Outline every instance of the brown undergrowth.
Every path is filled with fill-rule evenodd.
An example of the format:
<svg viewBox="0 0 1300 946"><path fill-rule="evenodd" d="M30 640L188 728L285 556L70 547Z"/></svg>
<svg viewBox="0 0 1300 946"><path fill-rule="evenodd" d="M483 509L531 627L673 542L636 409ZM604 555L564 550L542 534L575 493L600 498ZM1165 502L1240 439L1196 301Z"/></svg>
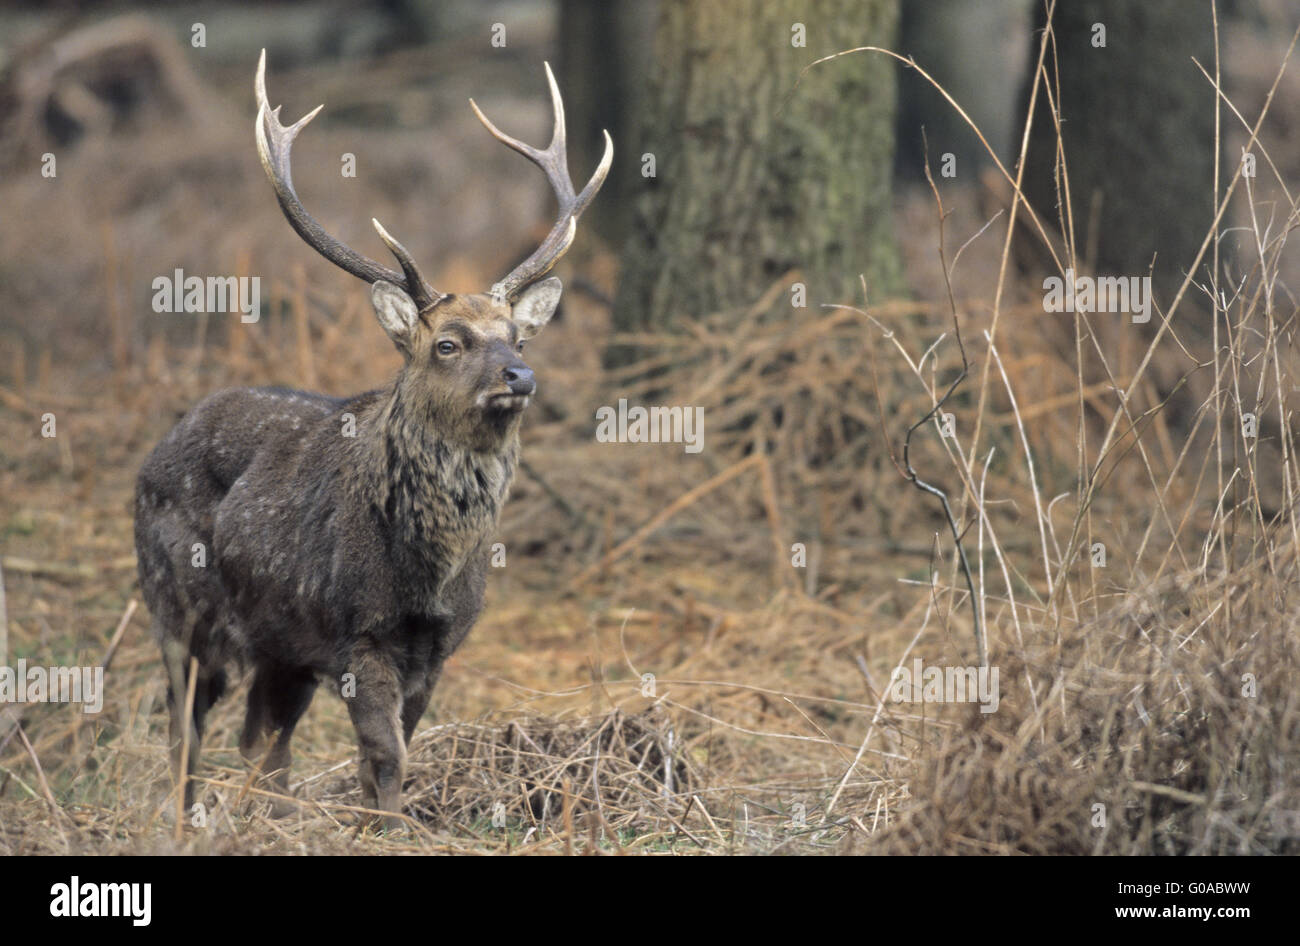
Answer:
<svg viewBox="0 0 1300 946"><path fill-rule="evenodd" d="M974 190L943 189L945 222L928 192L899 202L908 258L929 258L928 288L911 300L829 299L790 309L791 272L730 312L698 313L680 332L614 337L604 303L616 279L614 256L588 243L567 261L564 311L529 350L543 389L525 424L525 460L500 527L507 562L490 576L486 614L449 665L410 749L405 830L378 834L358 811L351 728L341 701L322 693L297 732L292 816L270 818L270 799L237 757L242 688L211 713L195 823L177 830L166 754L164 686L135 581L129 502L139 462L177 416L206 393L231 384L292 384L343 395L381 384L397 365L358 288L305 257L269 204L255 161L208 155L197 169L194 144L150 150L120 173L120 200L97 194L94 167L70 175L59 207L103 207L102 222L68 233L36 223L30 251L5 234L10 319L0 377L0 529L9 661L107 667L103 712L47 703L0 707L0 852L429 853L1294 853L1300 832L1296 471L1289 410L1295 304L1280 281L1295 204L1242 235L1246 268L1227 284L1209 249L1183 293L1140 331L1116 315L1045 315L1038 275L1019 271L1005 242L1006 210L989 228ZM216 165L234 204L267 211L219 214L221 268L265 273L265 318L148 316L148 276L171 269L165 220L213 217L203 195ZM896 471L906 429L938 405L941 410L912 437L910 462L951 499L1000 691L994 713L972 703L899 702L890 691L896 667L968 667L978 662L970 597L941 508ZM620 401L701 409L705 448L598 441L595 411ZM12 264L55 243L98 300L79 309L44 261L29 271ZM466 246L446 265L450 291L487 285L494 271ZM642 359L616 372L600 368L607 343L640 346ZM35 214L41 184L8 183L5 203ZM1180 318L1218 324L1208 349L1180 334ZM953 331L961 330L972 372L941 406L959 362ZM1225 177L1218 192L1229 208L1251 196ZM306 163L300 190L329 193L312 172ZM40 436L46 414L57 417L57 437ZM176 249L201 258L194 232ZM1263 101L1239 104L1252 121Z"/></svg>

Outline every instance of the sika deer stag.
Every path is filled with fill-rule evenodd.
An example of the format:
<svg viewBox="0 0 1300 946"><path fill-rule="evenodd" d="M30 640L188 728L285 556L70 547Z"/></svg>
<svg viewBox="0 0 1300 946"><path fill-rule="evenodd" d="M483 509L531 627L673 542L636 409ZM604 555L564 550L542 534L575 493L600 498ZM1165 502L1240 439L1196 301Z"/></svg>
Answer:
<svg viewBox="0 0 1300 946"><path fill-rule="evenodd" d="M369 283L377 319L405 359L402 369L387 388L346 398L274 388L228 390L211 395L188 413L153 450L138 476L134 529L140 578L167 675L173 767L179 781L191 658L197 663L186 776L197 764L206 714L227 687L226 665L250 669L252 677L240 747L245 759L258 763L267 737L275 736L262 767L280 793L287 793L291 735L322 679L341 689L357 733L364 805L398 814L407 744L427 704L443 663L468 634L482 608L489 543L516 469L521 415L536 391L533 372L519 355L524 341L549 322L561 294L560 280L544 277L571 244L578 217L599 190L611 165L613 145L606 132L604 155L588 184L577 195L568 174L563 104L549 65L545 68L555 115L550 147L538 150L499 131L470 100L472 108L493 136L543 169L559 201L558 222L537 250L485 294L457 296L437 292L423 279L408 251L375 220L374 227L401 267L390 270L337 241L303 208L292 186L291 143L319 108L287 128L267 102L264 51L256 75L256 147L284 214L305 242L336 265ZM185 806L193 801L187 777Z"/></svg>

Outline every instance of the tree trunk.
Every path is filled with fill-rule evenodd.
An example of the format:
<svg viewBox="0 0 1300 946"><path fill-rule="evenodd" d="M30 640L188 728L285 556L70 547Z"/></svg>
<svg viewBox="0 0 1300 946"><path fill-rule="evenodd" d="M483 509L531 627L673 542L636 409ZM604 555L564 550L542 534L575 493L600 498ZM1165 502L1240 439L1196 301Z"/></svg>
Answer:
<svg viewBox="0 0 1300 946"><path fill-rule="evenodd" d="M641 193L625 254L614 319L616 331L668 328L677 320L750 305L782 274L797 267L807 288L808 306L859 299L858 276L864 274L875 299L899 284L899 263L891 234L891 177L895 95L894 62L878 54L857 53L815 67L794 88L801 69L819 57L859 45L890 46L896 37L897 0L663 0L657 35L654 73L642 139L645 151L635 172ZM626 362L630 352L611 350L611 363Z"/></svg>
<svg viewBox="0 0 1300 946"><path fill-rule="evenodd" d="M1057 4L1054 25L1061 86L1059 108L1078 254L1100 274L1144 276L1155 255L1154 288L1162 308L1167 305L1194 259L1213 218L1214 92L1191 59L1213 71L1213 28L1209 5L1171 0L1071 0ZM1040 90L1026 169L1025 192L1036 209L1055 224L1060 218L1055 168L1056 134L1044 93ZM1040 5L1035 19L1039 31L1044 26L1045 14ZM1035 31L1032 63L1036 62L1040 32ZM1104 27L1105 47L1099 47L1100 28ZM1048 54L1048 77L1052 78L1052 57Z"/></svg>
<svg viewBox="0 0 1300 946"><path fill-rule="evenodd" d="M641 125L637 119L645 110L645 92L651 65L652 44L657 4L648 0L561 0L559 18L559 48L558 78L565 97L569 164L576 174L595 167L604 150L603 130L607 130L615 143L615 166L599 197L583 215L583 228L590 227L608 244L620 247L628 236L639 165Z"/></svg>
<svg viewBox="0 0 1300 946"><path fill-rule="evenodd" d="M1033 21L1029 3L1024 0L928 0L902 4L898 53L912 58L949 92L975 122L998 157L1008 165L1017 158L1020 138L1011 139L1023 125L1023 109L1017 110L1017 98L1029 45L1023 41ZM902 69L899 78L895 172L898 177L923 184L926 154L937 179L944 154L954 155L956 181L974 182L980 169L992 163L977 134L931 84L911 69Z"/></svg>

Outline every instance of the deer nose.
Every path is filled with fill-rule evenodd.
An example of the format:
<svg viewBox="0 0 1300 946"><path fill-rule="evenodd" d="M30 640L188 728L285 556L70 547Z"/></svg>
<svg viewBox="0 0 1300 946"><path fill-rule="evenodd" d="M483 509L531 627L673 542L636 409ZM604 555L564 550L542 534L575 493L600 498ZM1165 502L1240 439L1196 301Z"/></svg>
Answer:
<svg viewBox="0 0 1300 946"><path fill-rule="evenodd" d="M536 390L536 384L533 371L523 364L511 367L505 367L503 375L504 379L512 394L521 395L532 395Z"/></svg>

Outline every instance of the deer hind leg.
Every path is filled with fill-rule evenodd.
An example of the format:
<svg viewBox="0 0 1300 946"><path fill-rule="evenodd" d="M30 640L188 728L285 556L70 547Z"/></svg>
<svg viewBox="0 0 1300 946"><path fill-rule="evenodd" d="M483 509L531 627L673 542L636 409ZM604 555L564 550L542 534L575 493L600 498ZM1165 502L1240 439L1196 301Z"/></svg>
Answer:
<svg viewBox="0 0 1300 946"><path fill-rule="evenodd" d="M266 738L271 728L268 712L269 685L268 681L269 675L259 668L254 671L247 700L245 717L239 743L240 755L251 768L262 762L262 757L266 749Z"/></svg>
<svg viewBox="0 0 1300 946"><path fill-rule="evenodd" d="M394 813L401 812L401 792L406 760L406 750L401 717L403 703L401 678L392 661L372 648L359 648L349 669L356 676L356 692L348 701L348 708L358 739L360 759L359 778L364 806ZM403 824L399 818L385 818L387 828Z"/></svg>
<svg viewBox="0 0 1300 946"><path fill-rule="evenodd" d="M227 681L224 669L197 665L192 711L187 722L185 708L188 696L191 652L189 645L176 638L164 636L161 650L167 677L167 697L170 717L169 736L173 776L177 782L181 777L182 757L185 757L185 780L184 807L189 811L194 801L194 776L198 767L207 712L225 692ZM186 748L186 726L188 725L188 752Z"/></svg>
<svg viewBox="0 0 1300 946"><path fill-rule="evenodd" d="M161 646L162 658L167 677L167 701L169 712L169 744L174 784L179 784L182 777L182 760L187 723L185 717L185 702L187 691L187 674L189 659L189 648L174 638L164 637ZM192 725L189 734L190 743L184 776L192 775L195 770L200 747L197 733ZM188 811L192 803L192 785L187 777L185 791L185 806Z"/></svg>
<svg viewBox="0 0 1300 946"><path fill-rule="evenodd" d="M262 762L262 775L276 792L282 795L289 794L289 773L291 762L291 740L295 727L310 705L317 685L316 675L306 669L263 664L256 669L248 698L248 707L240 742L241 755L252 765ZM283 817L292 813L297 806L277 798L272 804L272 816ZM277 733L264 761L260 758L266 735Z"/></svg>

